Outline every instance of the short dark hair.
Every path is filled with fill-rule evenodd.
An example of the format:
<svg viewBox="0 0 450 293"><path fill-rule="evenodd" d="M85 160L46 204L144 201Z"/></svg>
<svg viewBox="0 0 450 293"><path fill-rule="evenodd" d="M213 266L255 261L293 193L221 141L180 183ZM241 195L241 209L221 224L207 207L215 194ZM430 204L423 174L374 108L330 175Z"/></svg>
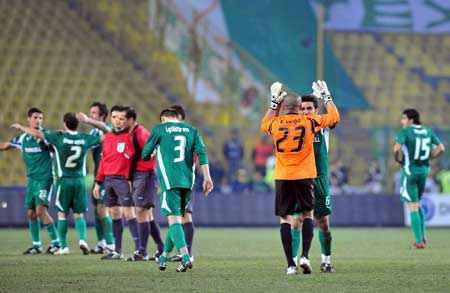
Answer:
<svg viewBox="0 0 450 293"><path fill-rule="evenodd" d="M180 105L172 105L170 108L176 111L182 118L182 120L185 120L186 116L186 114L184 108Z"/></svg>
<svg viewBox="0 0 450 293"><path fill-rule="evenodd" d="M420 120L420 116L419 112L415 109L405 109L402 114L405 115L408 119L413 120L413 123L418 125L421 124Z"/></svg>
<svg viewBox="0 0 450 293"><path fill-rule="evenodd" d="M105 121L108 115L108 109L106 104L99 102L95 101L97 102L93 102L90 106L91 108L94 107L98 107L99 109L99 114L100 116L104 116L103 121Z"/></svg>
<svg viewBox="0 0 450 293"><path fill-rule="evenodd" d="M163 110L162 111L160 115L160 118L164 117L171 118L178 118L178 112L175 110L171 108L167 108Z"/></svg>
<svg viewBox="0 0 450 293"><path fill-rule="evenodd" d="M111 113L115 111L119 112L123 112L127 111L127 107L126 107L122 105L114 105L111 109L110 111Z"/></svg>
<svg viewBox="0 0 450 293"><path fill-rule="evenodd" d="M133 109L135 108L129 107L125 107L126 109L126 118L128 119L133 118L135 121L137 118L137 114L135 110Z"/></svg>
<svg viewBox="0 0 450 293"><path fill-rule="evenodd" d="M318 107L318 102L317 98L313 95L304 95L306 96L301 96L301 101L304 102L312 102L315 109L319 108Z"/></svg>
<svg viewBox="0 0 450 293"><path fill-rule="evenodd" d="M39 109L35 107L33 107L29 109L27 113L27 117L31 117L34 113L38 113L43 114L43 112Z"/></svg>
<svg viewBox="0 0 450 293"><path fill-rule="evenodd" d="M75 113L71 112L69 112L65 114L63 120L64 121L66 125L69 130L73 130L73 131L77 129L79 122L77 118L76 117Z"/></svg>

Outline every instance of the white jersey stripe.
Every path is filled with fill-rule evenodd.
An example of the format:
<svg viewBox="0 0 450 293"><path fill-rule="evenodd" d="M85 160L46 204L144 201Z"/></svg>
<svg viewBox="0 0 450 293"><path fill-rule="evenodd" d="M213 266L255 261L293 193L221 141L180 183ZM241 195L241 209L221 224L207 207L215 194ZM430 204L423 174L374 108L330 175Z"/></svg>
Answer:
<svg viewBox="0 0 450 293"><path fill-rule="evenodd" d="M162 157L160 150L160 147L157 148L157 153L158 167L159 167L161 172L163 176L164 182L166 186L166 190L170 190L171 188L169 180L167 175Z"/></svg>

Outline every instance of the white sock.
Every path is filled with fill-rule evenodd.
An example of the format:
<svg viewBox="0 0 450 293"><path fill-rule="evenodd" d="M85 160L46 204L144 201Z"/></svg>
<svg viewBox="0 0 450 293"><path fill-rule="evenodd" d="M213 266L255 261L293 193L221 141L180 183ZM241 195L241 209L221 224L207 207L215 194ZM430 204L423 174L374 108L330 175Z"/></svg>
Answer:
<svg viewBox="0 0 450 293"><path fill-rule="evenodd" d="M322 263L330 264L330 257L332 256L327 256L323 254L322 255Z"/></svg>

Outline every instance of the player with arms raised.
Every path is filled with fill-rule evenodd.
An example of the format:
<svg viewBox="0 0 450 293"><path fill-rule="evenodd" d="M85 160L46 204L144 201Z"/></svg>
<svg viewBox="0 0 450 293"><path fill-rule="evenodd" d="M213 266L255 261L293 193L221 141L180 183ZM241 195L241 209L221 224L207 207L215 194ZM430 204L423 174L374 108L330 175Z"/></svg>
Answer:
<svg viewBox="0 0 450 293"><path fill-rule="evenodd" d="M401 200L407 203L410 212L411 226L415 239L413 246L416 249L424 249L426 244L425 214L421 204L421 198L424 192L426 179L429 171L429 160L436 158L445 151L445 147L430 128L421 125L419 112L414 109L407 109L403 111L401 119L403 130L397 135L394 146L394 150L395 160L402 165L402 175L400 192ZM403 155L403 160L401 157L401 152Z"/></svg>
<svg viewBox="0 0 450 293"><path fill-rule="evenodd" d="M318 89L319 95L326 105L328 113L320 116L316 114L300 115L299 110L302 98L294 94L288 94L282 90L282 83L276 82L271 87L271 104L261 123L261 129L272 136L275 144L276 155L275 176L276 189L275 214L280 217L280 233L286 259L288 264L287 275L297 274L297 268L293 259L291 226L292 216L295 212L302 212L303 227L302 231L303 241L303 250L300 265L306 275L312 271L308 255L313 235L313 220L314 196L313 181L317 176L314 153L313 142L314 134L317 127L324 128L336 124L339 120L339 114L328 91L323 88ZM284 114L279 116L281 104Z"/></svg>

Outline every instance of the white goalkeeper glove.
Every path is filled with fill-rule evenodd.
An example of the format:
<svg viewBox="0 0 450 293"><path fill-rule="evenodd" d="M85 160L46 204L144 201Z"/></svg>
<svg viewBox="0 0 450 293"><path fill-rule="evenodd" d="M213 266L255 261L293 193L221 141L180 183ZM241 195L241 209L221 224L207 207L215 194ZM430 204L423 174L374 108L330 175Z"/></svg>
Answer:
<svg viewBox="0 0 450 293"><path fill-rule="evenodd" d="M323 99L325 103L332 101L331 95L329 90L328 89L326 82L321 80L314 81L312 85L313 93L317 98L322 99Z"/></svg>
<svg viewBox="0 0 450 293"><path fill-rule="evenodd" d="M277 110L282 101L287 94L285 91L282 91L282 85L280 82L276 82L271 85L271 101L270 108L274 110Z"/></svg>

